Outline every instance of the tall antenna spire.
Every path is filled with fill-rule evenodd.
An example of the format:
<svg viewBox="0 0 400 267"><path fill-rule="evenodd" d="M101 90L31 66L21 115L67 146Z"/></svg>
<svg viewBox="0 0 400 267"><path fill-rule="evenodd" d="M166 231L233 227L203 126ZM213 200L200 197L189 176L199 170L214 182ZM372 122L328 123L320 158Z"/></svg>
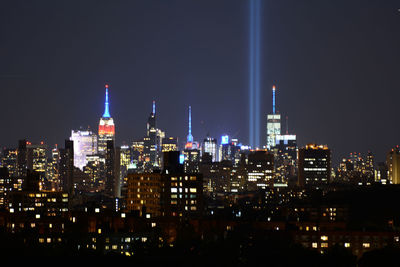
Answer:
<svg viewBox="0 0 400 267"><path fill-rule="evenodd" d="M188 127L189 125L188 132L187 141L188 143L192 143L193 141L193 137L191 131L191 106L189 106L189 120Z"/></svg>
<svg viewBox="0 0 400 267"><path fill-rule="evenodd" d="M155 100L153 100L152 109L153 114L155 115L155 107L156 109L155 104Z"/></svg>
<svg viewBox="0 0 400 267"><path fill-rule="evenodd" d="M106 84L105 87L106 91L105 98L105 108L103 116L104 118L108 118L111 117L109 111L109 106L108 91L108 84Z"/></svg>
<svg viewBox="0 0 400 267"><path fill-rule="evenodd" d="M286 135L288 135L288 116L286 116Z"/></svg>
<svg viewBox="0 0 400 267"><path fill-rule="evenodd" d="M274 84L272 88L273 94L273 100L272 98L273 102L273 114L275 114L275 94L276 88Z"/></svg>

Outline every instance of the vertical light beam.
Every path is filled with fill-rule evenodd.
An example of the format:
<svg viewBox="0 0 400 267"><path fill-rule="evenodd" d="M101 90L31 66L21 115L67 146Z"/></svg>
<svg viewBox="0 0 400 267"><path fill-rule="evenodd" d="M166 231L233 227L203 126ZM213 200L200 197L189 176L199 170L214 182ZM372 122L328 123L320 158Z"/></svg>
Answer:
<svg viewBox="0 0 400 267"><path fill-rule="evenodd" d="M260 147L260 100L261 96L260 81L260 59L261 55L260 50L261 38L260 34L261 20L261 0L250 0L249 13L249 83L249 143L253 148Z"/></svg>

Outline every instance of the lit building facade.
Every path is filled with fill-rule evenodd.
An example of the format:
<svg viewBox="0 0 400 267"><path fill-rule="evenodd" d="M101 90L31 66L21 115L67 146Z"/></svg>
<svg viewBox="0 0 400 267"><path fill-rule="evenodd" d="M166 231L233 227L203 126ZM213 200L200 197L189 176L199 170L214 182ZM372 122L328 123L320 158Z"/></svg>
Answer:
<svg viewBox="0 0 400 267"><path fill-rule="evenodd" d="M284 185L288 184L288 180L296 175L297 165L297 156L298 150L297 146L296 135L277 135L276 138L276 144L274 149L275 153L275 183Z"/></svg>
<svg viewBox="0 0 400 267"><path fill-rule="evenodd" d="M331 176L331 153L329 148L325 145L308 144L306 147L299 149L298 158L298 182L300 186L317 186L326 185L330 182Z"/></svg>
<svg viewBox="0 0 400 267"><path fill-rule="evenodd" d="M162 152L175 151L179 150L178 149L178 138L174 137L169 137L164 139L163 138L162 147Z"/></svg>
<svg viewBox="0 0 400 267"><path fill-rule="evenodd" d="M156 217L161 215L161 173L129 173L127 181L128 185L127 187L128 189L127 196L126 200L127 210L131 212L133 211L144 217L148 214L152 217Z"/></svg>
<svg viewBox="0 0 400 267"><path fill-rule="evenodd" d="M202 147L202 154L207 153L211 155L212 156L212 160L213 162L218 161L217 147L218 149L217 141L215 138L207 137L208 138L204 139Z"/></svg>
<svg viewBox="0 0 400 267"><path fill-rule="evenodd" d="M155 101L153 101L152 111L149 116L147 123L146 137L143 140L144 147L143 148L144 166L146 171L150 171L156 168L160 168L161 162L161 156L160 158L162 140L165 136L164 132L157 128L156 121L156 110Z"/></svg>
<svg viewBox="0 0 400 267"><path fill-rule="evenodd" d="M82 170L87 163L86 156L97 154L97 135L89 130L81 131L83 130L72 130L70 140L72 140L74 145L74 166Z"/></svg>
<svg viewBox="0 0 400 267"><path fill-rule="evenodd" d="M390 183L395 184L400 184L400 150L398 146L397 146L391 150L387 155L386 159L386 163L388 171L388 176Z"/></svg>
<svg viewBox="0 0 400 267"><path fill-rule="evenodd" d="M259 189L264 189L268 187L273 185L274 171L274 155L264 150L256 150L258 151L253 151L248 154L247 159L247 164L245 168L247 173L247 189L251 191Z"/></svg>
<svg viewBox="0 0 400 267"><path fill-rule="evenodd" d="M281 116L280 114L276 114L275 107L275 94L276 88L277 87L273 86L273 110L272 114L268 114L267 117L267 146L266 146L269 150L274 147L275 147L276 143L276 137L281 134Z"/></svg>
<svg viewBox="0 0 400 267"><path fill-rule="evenodd" d="M3 151L1 163L1 166L7 168L8 170L9 176L12 177L17 176L17 151L16 149L8 148L4 148Z"/></svg>

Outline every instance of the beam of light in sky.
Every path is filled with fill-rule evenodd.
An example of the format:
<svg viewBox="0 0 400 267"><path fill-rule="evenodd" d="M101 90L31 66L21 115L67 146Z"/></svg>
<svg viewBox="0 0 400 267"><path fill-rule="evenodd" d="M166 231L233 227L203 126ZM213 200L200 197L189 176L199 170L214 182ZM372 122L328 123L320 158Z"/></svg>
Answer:
<svg viewBox="0 0 400 267"><path fill-rule="evenodd" d="M260 35L261 17L261 0L250 0L249 13L249 83L249 142L251 147L255 148L260 146L260 77L260 47L261 39Z"/></svg>

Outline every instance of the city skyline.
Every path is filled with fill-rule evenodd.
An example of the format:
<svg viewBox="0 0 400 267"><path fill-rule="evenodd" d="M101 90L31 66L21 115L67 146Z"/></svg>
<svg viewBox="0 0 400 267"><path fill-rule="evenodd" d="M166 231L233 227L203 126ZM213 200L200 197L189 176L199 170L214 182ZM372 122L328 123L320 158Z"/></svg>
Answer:
<svg viewBox="0 0 400 267"><path fill-rule="evenodd" d="M159 266L398 266L400 252L400 150L397 100L400 96L398 72L400 61L400 9L395 0L280 1L266 0L216 0L78 1L3 1L0 5L0 69L2 129L0 139L0 247L6 262L22 257L43 262L70 258L78 261L90 258L93 263L109 261L130 265Z"/></svg>
<svg viewBox="0 0 400 267"><path fill-rule="evenodd" d="M102 112L104 83L109 83L113 101L112 114L116 121L118 146L123 141L129 143L144 136L146 119L151 101L156 100L159 126L182 141L186 138L187 105L193 108L193 135L200 141L208 134L218 139L223 133L238 138L244 143L248 143L248 69L249 59L248 4L240 2L222 2L211 6L211 2L194 3L174 2L170 6L157 1L152 4L134 2L128 6L118 5L113 6L100 2L96 5L82 4L76 13L73 5L53 6L46 2L40 4L24 3L7 3L3 9L2 20L8 26L1 30L6 42L1 44L4 64L0 67L0 79L4 89L0 94L3 101L2 112L5 116L4 122L11 130L0 133L1 146L16 147L16 140L26 138L35 142L43 140L50 145L63 142L72 129L90 126L93 131ZM354 151L365 153L370 149L377 159L383 161L386 153L398 143L396 135L398 127L395 123L395 102L398 84L395 75L399 54L397 48L400 41L394 30L399 26L399 15L395 1L388 1L383 4L373 1L360 5L356 2L338 1L329 5L288 2L284 4L262 1L261 66L264 71L261 76L261 143L265 144L265 131L266 115L272 111L270 90L273 84L277 86L277 109L284 117L289 116L289 131L297 134L299 147L309 143L327 144L332 150L334 162ZM129 14L128 10L152 10L147 16ZM88 8L95 8L92 16L85 20ZM25 17L13 16L17 9ZM106 13L108 20L101 20ZM175 34L175 25L180 31ZM336 38L338 33L345 38ZM29 42L22 42L21 36Z"/></svg>

